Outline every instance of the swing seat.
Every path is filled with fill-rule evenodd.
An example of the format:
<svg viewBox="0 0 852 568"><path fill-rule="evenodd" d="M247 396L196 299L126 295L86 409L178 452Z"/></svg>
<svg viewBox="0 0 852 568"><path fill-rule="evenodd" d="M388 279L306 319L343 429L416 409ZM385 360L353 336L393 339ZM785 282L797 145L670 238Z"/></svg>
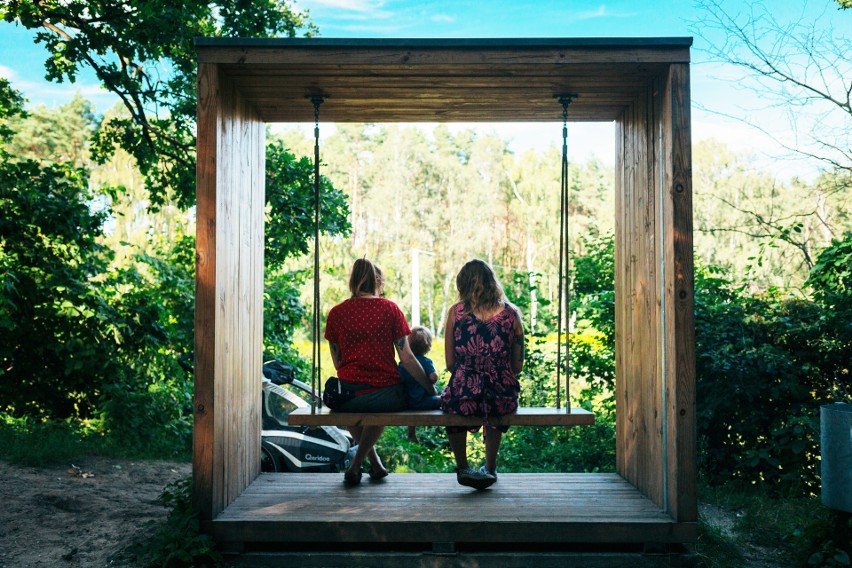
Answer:
<svg viewBox="0 0 852 568"><path fill-rule="evenodd" d="M312 413L311 408L300 408L292 411L289 415L288 421L290 425L351 427L356 426L465 426L469 427L482 425L484 421L481 417L470 417L445 413L439 410L408 410L396 412L368 413L335 412L323 406ZM580 408L520 407L515 414L490 418L490 423L495 425L516 426L566 426L591 425L595 423L595 414Z"/></svg>

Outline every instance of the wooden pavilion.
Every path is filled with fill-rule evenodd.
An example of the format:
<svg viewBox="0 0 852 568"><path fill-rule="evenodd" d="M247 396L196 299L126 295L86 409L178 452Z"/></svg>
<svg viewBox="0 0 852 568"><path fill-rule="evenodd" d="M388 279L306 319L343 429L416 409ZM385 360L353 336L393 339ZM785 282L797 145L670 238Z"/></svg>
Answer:
<svg viewBox="0 0 852 568"><path fill-rule="evenodd" d="M512 542L533 548L565 544L684 543L696 539L696 463L689 50L692 38L421 39L241 39L201 38L196 41L198 59L197 273L193 475L193 499L205 528L221 542L242 545L285 543L318 549L398 544L443 547ZM328 96L321 109L324 122L468 122L549 121L558 129L562 109L553 96L567 93L578 95L570 107L570 121L614 121L616 125L616 356L617 474L506 474L487 492L470 492L446 474L393 475L384 482L345 489L339 475L264 474L260 476L260 386L263 304L264 171L266 122L313 122L312 95Z"/></svg>

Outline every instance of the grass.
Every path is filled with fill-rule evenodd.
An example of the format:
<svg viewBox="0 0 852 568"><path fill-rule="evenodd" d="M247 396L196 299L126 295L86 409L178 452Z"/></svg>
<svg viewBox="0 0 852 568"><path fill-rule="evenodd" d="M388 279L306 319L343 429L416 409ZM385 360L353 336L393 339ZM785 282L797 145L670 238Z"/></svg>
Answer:
<svg viewBox="0 0 852 568"><path fill-rule="evenodd" d="M0 412L0 447L4 448L3 459L11 463L37 467L65 463L73 459L89 456L142 459L169 459L186 460L190 459L190 453L158 450L155 445L129 443L105 431L98 421L81 421L73 420L57 421L39 420L28 417L18 418Z"/></svg>
<svg viewBox="0 0 852 568"><path fill-rule="evenodd" d="M833 515L821 502L817 495L803 495L793 492L785 494L760 486L741 486L733 483L714 487L701 483L699 487L699 501L713 506L727 513L730 520L730 530L724 530L702 515L699 525L699 539L697 551L704 558L707 566L721 568L748 565L743 551L761 556L767 566L776 561L778 566L849 566L847 554L836 547L832 540Z"/></svg>
<svg viewBox="0 0 852 568"><path fill-rule="evenodd" d="M710 523L705 518L700 518L698 526L698 540L696 544L696 551L707 568L739 568L745 565L745 557L740 550L737 541L720 528Z"/></svg>

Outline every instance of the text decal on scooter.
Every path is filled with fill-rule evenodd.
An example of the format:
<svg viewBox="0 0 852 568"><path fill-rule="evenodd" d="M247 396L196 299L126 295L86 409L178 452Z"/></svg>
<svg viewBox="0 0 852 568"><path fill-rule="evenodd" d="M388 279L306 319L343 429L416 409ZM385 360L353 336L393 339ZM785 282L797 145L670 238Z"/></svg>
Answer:
<svg viewBox="0 0 852 568"><path fill-rule="evenodd" d="M310 454L305 454L305 458L306 460L317 461L329 462L331 458L324 456L314 456Z"/></svg>

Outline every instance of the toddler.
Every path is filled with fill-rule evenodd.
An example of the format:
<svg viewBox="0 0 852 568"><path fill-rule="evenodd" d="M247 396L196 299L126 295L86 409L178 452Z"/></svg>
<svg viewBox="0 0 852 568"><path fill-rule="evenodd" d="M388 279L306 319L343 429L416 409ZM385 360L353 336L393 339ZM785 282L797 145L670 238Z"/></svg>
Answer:
<svg viewBox="0 0 852 568"><path fill-rule="evenodd" d="M411 329L409 340L410 348L422 367L426 375L434 385L437 381L438 377L431 359L426 356L431 348L433 335L429 329L421 326L416 326ZM439 396L429 394L400 363L399 368L401 380L406 387L408 408L418 410L435 410L440 408ZM409 426L407 438L414 443L419 443L414 426Z"/></svg>

